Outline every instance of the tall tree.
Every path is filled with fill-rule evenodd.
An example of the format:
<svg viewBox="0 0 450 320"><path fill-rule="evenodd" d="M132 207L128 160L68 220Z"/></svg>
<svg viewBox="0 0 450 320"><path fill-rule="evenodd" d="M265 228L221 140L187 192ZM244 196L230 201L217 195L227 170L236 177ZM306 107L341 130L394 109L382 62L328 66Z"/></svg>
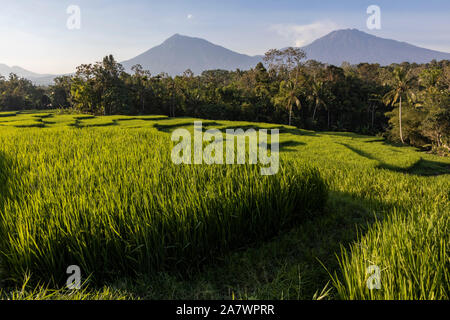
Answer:
<svg viewBox="0 0 450 320"><path fill-rule="evenodd" d="M286 81L284 87L286 90L288 98L286 107L289 113L289 125L291 125L292 113L292 105L294 101L299 108L300 106L300 100L295 95L298 88L299 82L300 71L302 64L302 60L306 58L306 54L302 49L290 47L283 50L272 49L265 54L264 61L268 64L270 69L277 71L282 78Z"/></svg>
<svg viewBox="0 0 450 320"><path fill-rule="evenodd" d="M71 98L70 94L72 77L68 76L61 76L54 79L54 85L50 86L51 102L53 107L62 108L66 108L70 107L71 103Z"/></svg>
<svg viewBox="0 0 450 320"><path fill-rule="evenodd" d="M312 120L315 121L315 117L318 109L325 106L326 105L325 98L324 87L324 83L321 81L312 81L311 83L309 92L307 96L310 101L313 102L314 108L313 114L312 116Z"/></svg>
<svg viewBox="0 0 450 320"><path fill-rule="evenodd" d="M297 95L296 88L292 80L287 81L282 81L280 84L280 89L278 95L274 99L274 104L277 106L281 106L286 108L289 114L289 126L292 122L292 108L294 104L298 109L301 107L301 102Z"/></svg>
<svg viewBox="0 0 450 320"><path fill-rule="evenodd" d="M410 76L407 70L403 67L396 67L392 74L392 90L387 93L384 97L384 100L387 104L394 105L398 103L399 107L399 134L402 144L404 144L402 125L402 102L406 100L412 104L415 99L415 95L413 91L413 86L414 78Z"/></svg>
<svg viewBox="0 0 450 320"><path fill-rule="evenodd" d="M132 78L132 85L134 86L136 93L137 97L136 97L139 102L141 115L145 113L145 103L146 91L148 80L151 76L150 72L146 70L144 70L142 66L139 64L132 66L131 70L135 73L134 74Z"/></svg>

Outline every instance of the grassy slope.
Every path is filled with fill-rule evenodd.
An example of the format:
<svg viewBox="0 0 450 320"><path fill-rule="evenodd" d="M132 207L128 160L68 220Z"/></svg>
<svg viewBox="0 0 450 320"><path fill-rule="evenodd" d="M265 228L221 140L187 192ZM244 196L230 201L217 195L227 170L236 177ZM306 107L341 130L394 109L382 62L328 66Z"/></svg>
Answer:
<svg viewBox="0 0 450 320"><path fill-rule="evenodd" d="M86 298L111 298L128 297L152 299L165 298L182 298L307 299L320 297L327 288L332 288L327 297L338 298L449 298L449 236L450 160L418 152L413 148L392 146L378 139L349 133L318 133L282 126L280 144L284 158L294 161L303 161L315 164L329 183L331 191L325 214L265 243L238 250L187 279L175 274L142 275L138 281L120 279ZM82 127L153 128L167 133L179 126L192 127L193 118L167 119L163 117L130 117L122 116L98 117L29 113L13 116L0 114L0 135L3 127L15 127L21 130L49 130L53 127ZM382 270L382 290L370 291L366 289L366 267L376 263ZM204 121L205 125L216 128L234 127L280 127L275 125L220 121ZM43 290L3 294L10 298L46 297ZM50 298L71 297L62 292Z"/></svg>

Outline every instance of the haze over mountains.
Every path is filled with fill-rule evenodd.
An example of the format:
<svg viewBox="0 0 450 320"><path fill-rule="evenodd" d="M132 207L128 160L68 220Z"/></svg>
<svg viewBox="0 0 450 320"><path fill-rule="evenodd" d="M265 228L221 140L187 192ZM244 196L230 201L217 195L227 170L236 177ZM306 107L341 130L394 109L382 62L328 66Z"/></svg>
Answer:
<svg viewBox="0 0 450 320"><path fill-rule="evenodd" d="M206 70L216 69L233 70L240 69L247 70L253 67L263 59L260 55L254 57L238 53L214 44L203 39L184 36L176 34L159 45L130 60L121 63L129 71L133 65L140 64L146 69L151 71L154 74L165 72L171 75L175 75L182 74L185 70L190 69L197 75Z"/></svg>
<svg viewBox="0 0 450 320"><path fill-rule="evenodd" d="M355 29L336 30L327 35L316 40L303 48L307 54L307 58L339 66L345 61L354 64L365 62L386 65L393 63L409 62L424 63L429 62L434 59L438 60L450 60L450 54L418 47L404 42L377 37ZM235 52L202 39L175 34L161 44L129 60L121 62L126 70L130 72L133 65L140 64L154 75L164 72L172 76L183 74L185 70L190 69L196 74L213 69L236 70L236 69L247 70L254 67L258 62L262 61L262 56L251 56ZM19 67L9 67L0 63L0 74L5 76L12 72L29 79L38 84L50 84L55 76L38 74L31 72Z"/></svg>
<svg viewBox="0 0 450 320"><path fill-rule="evenodd" d="M365 62L372 63L378 63L381 65L389 65L393 63L400 63L404 62L427 63L434 59L439 60L450 60L450 53L446 53L427 49L419 47L403 42L377 37L355 29L346 29L332 32L308 45L303 48L307 54L307 59L313 59L322 62L339 66L345 61L353 64L357 64Z"/></svg>
<svg viewBox="0 0 450 320"><path fill-rule="evenodd" d="M0 75L1 75L7 78L11 72L21 77L26 78L32 81L36 84L41 84L43 85L51 83L53 81L54 75L46 74L40 74L32 72L20 67L16 66L9 67L9 66L0 63Z"/></svg>
<svg viewBox="0 0 450 320"><path fill-rule="evenodd" d="M434 59L439 60L450 59L450 53L445 53L422 48L403 42L380 38L355 29L346 29L332 32L325 36L302 48L307 54L307 58L339 66L344 62L355 64L365 62L386 65L394 63L408 62L425 63ZM161 44L132 59L121 63L129 71L134 64L141 64L143 68L149 70L154 74L165 72L172 76L181 74L187 69L191 69L196 75L205 70L217 69L234 70L238 69L245 70L252 68L262 60L263 56L250 56L237 53L202 39L189 37L176 34Z"/></svg>

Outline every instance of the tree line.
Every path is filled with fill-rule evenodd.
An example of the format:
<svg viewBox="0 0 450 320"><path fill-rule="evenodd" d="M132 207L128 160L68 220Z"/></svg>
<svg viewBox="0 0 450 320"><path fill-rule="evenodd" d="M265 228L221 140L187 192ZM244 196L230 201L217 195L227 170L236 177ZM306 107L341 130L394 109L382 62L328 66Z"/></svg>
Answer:
<svg viewBox="0 0 450 320"><path fill-rule="evenodd" d="M282 50L273 49L267 52L262 63L247 71L208 70L197 76L187 69L182 75L172 77L164 73L153 75L139 65L134 66L130 74L111 55L94 64L84 64L78 67L74 75L57 77L52 85L45 87L37 87L28 80L20 78L13 74L7 79L0 77L0 110L12 110L58 108L99 115L125 114L129 115L148 114L164 114L171 117L187 116L221 120L235 120L290 124L304 129L334 131L349 131L365 134L380 134L392 141L431 149L444 154L450 152L450 61L433 61L427 64L415 64L405 63L386 66L364 63L353 65L344 63L339 67L306 59L305 53L300 49L289 48Z"/></svg>

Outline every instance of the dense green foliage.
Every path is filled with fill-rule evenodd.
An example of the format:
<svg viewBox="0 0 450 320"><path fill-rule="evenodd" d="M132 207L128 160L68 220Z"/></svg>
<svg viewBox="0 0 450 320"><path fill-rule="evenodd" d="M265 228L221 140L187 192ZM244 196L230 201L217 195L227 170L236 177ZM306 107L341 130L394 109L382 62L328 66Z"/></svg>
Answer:
<svg viewBox="0 0 450 320"><path fill-rule="evenodd" d="M238 243L239 248L211 264L207 260L202 271L187 274L165 273L141 274L138 280L118 278L97 289L91 286L80 292L52 291L40 286L13 290L4 289L0 294L3 298L20 299L60 298L113 299L119 298L176 299L309 299L313 298L362 299L450 299L450 231L450 159L419 152L412 147L396 147L380 139L348 133L306 131L284 126L276 126L281 128L280 145L283 161L302 168L314 164L329 187L329 196L324 213L304 220L274 238L248 246ZM184 118L111 116L101 117L85 115L57 115L53 113L10 113L0 113L0 134L2 141L2 168L10 167L10 172L3 170L0 179L15 182L11 184L0 183L2 195L8 195L9 201L2 204L2 215L6 204L11 207L14 203L28 212L49 212L72 200L84 198L89 184L83 182L88 177L103 184L91 184L93 200L87 199L85 205L99 214L103 207L115 212L128 209L116 205L115 199L122 199L123 191L105 182L119 180L123 187L134 178L126 173L136 173L136 181L143 181L150 170L143 164L156 155L163 146L148 145L147 141L158 141L177 127L191 127L194 119ZM223 121L205 122L207 126L221 128L252 127L271 128L271 124ZM366 272L369 265L378 265L381 270L381 290L368 290L366 284L369 276ZM22 180L31 182L20 187L29 192L18 196L40 198L41 203L15 201L12 186ZM17 242L18 233L3 224L9 233L2 232L2 249ZM113 164L117 164L119 179L105 172ZM153 191L136 186L140 196L151 195ZM61 196L63 186L68 186L71 197ZM32 230L35 226L23 219L22 226ZM137 155L124 146L124 142L133 151L143 150L147 154ZM48 199L38 192L55 189L55 194L46 194ZM32 274L31 278L42 283L48 280ZM48 215L31 217L44 223ZM80 167L81 163L93 165L95 169ZM98 163L98 155L111 154ZM66 161L67 167L61 167L54 164ZM75 141L76 137L91 137L87 140ZM60 143L56 144L50 138L53 134ZM74 192L77 183L83 192ZM16 280L29 278L15 274ZM95 204L94 198L101 195L100 201ZM114 192L102 195L102 190ZM8 274L2 273L2 279L8 278ZM137 170L131 163L140 164ZM145 162L136 162L137 157ZM118 215L107 215L119 219Z"/></svg>
<svg viewBox="0 0 450 320"><path fill-rule="evenodd" d="M70 108L80 112L101 115L124 114L128 115L163 114L171 117L188 116L210 119L219 119L291 124L301 128L313 130L348 131L366 134L383 134L393 142L402 142L448 155L450 148L450 61L443 61L420 65L406 63L382 67L377 64L364 63L354 66L345 63L340 67L322 64L311 60L305 62L306 57L301 50L290 48L283 51L271 50L266 54L265 65L261 63L248 71L209 70L195 76L189 69L183 75L171 77L166 74L153 75L138 65L133 67L131 75L109 55L101 62L79 66L75 75L56 78L54 84L47 89L33 87L30 82L13 76L7 81L0 79L0 110L40 109L45 108Z"/></svg>
<svg viewBox="0 0 450 320"><path fill-rule="evenodd" d="M14 74L10 74L6 80L1 74L0 77L0 111L9 110L40 109L47 109L52 103L49 90L45 88L37 87L29 80L21 78Z"/></svg>

